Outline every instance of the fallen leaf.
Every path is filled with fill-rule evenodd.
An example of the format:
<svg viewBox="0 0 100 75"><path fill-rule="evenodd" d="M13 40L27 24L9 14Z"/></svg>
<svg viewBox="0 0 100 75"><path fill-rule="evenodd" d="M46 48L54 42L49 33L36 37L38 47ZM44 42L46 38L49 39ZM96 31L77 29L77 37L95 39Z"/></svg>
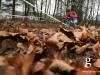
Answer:
<svg viewBox="0 0 100 75"><path fill-rule="evenodd" d="M9 32L4 31L0 31L0 36L8 36L8 34Z"/></svg>
<svg viewBox="0 0 100 75"><path fill-rule="evenodd" d="M95 63L93 65L98 68L100 68L100 59L97 59Z"/></svg>

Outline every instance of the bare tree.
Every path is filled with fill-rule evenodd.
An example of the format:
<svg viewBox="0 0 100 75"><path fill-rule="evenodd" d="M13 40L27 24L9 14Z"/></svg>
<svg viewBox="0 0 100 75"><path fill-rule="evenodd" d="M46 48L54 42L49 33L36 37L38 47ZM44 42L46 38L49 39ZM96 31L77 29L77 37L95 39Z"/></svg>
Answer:
<svg viewBox="0 0 100 75"><path fill-rule="evenodd" d="M50 16L51 6L51 0L49 0L48 9L49 7L48 13Z"/></svg>
<svg viewBox="0 0 100 75"><path fill-rule="evenodd" d="M95 1L96 0L53 0L55 4L53 5L55 5L53 9L52 9L51 9L52 3L51 5L51 0L26 0L28 1L32 3L32 4L36 6L36 7L37 8L33 7L33 14L38 14L39 15L39 19L42 20L41 18L45 18L46 20L49 19L47 20L52 19L46 16L48 15L44 14L45 13L48 13L50 16L51 10L53 11L54 11L52 15L54 15L52 16L58 19L62 20L62 13L64 15L67 11L70 7L71 8L75 10L77 12L78 16L78 22L81 23L88 23L90 19L91 23L95 22L93 21L95 16L94 17L95 12L94 8L96 4ZM30 9L30 8L26 3L25 5L25 15L27 15ZM99 6L98 9L97 16L99 11ZM40 8L41 12L39 12L38 8L39 10ZM45 10L44 11L44 13L41 11ZM86 6L84 4L85 2ZM91 8L90 6L91 4ZM39 3L41 4L38 4Z"/></svg>
<svg viewBox="0 0 100 75"><path fill-rule="evenodd" d="M42 14L43 4L43 0L41 0L41 9L40 18L40 22L42 19Z"/></svg>
<svg viewBox="0 0 100 75"><path fill-rule="evenodd" d="M45 0L45 14L46 12L47 14L47 0ZM46 17L46 13L45 15L45 19Z"/></svg>
<svg viewBox="0 0 100 75"><path fill-rule="evenodd" d="M36 6L36 10L37 8L36 13L39 18L39 13L38 6L38 2L37 1L39 0L36 0L35 4Z"/></svg>
<svg viewBox="0 0 100 75"><path fill-rule="evenodd" d="M97 23L97 19L99 14L100 6L100 2L99 0L97 12L96 21L96 25Z"/></svg>
<svg viewBox="0 0 100 75"><path fill-rule="evenodd" d="M29 5L25 3L25 11L24 15L27 16L30 10L30 5ZM26 0L31 3L32 3L32 0Z"/></svg>
<svg viewBox="0 0 100 75"><path fill-rule="evenodd" d="M89 0L87 0L87 4L85 9L86 9L85 13L84 16L85 14L83 21L83 23L86 23L87 21L88 12L89 6L88 8L89 4Z"/></svg>
<svg viewBox="0 0 100 75"><path fill-rule="evenodd" d="M92 14L93 8L92 10L93 0L92 1L90 11L89 18L89 22L91 25L91 19L92 21L91 16L92 18Z"/></svg>
<svg viewBox="0 0 100 75"><path fill-rule="evenodd" d="M2 0L0 0L0 10L1 8L1 4Z"/></svg>
<svg viewBox="0 0 100 75"><path fill-rule="evenodd" d="M55 0L55 4L53 16L55 17L57 5L58 0Z"/></svg>
<svg viewBox="0 0 100 75"><path fill-rule="evenodd" d="M61 19L60 20L62 21L62 7L63 3L62 5L62 0L61 0L60 5L60 17Z"/></svg>
<svg viewBox="0 0 100 75"><path fill-rule="evenodd" d="M34 6L35 6L36 3L37 5L36 0L33 0L32 3ZM35 7L34 7L33 8L33 15L36 15Z"/></svg>
<svg viewBox="0 0 100 75"><path fill-rule="evenodd" d="M58 17L59 15L59 11L60 1L58 0L57 5L56 16L56 18L60 18Z"/></svg>
<svg viewBox="0 0 100 75"><path fill-rule="evenodd" d="M15 15L15 6L16 0L13 0L12 11L12 15ZM13 18L14 18L14 17L13 16Z"/></svg>

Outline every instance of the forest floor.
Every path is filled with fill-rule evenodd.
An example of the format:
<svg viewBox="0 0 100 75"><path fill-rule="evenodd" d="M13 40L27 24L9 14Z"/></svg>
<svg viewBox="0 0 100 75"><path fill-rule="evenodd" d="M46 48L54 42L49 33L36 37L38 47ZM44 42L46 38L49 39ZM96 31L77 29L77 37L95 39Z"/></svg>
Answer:
<svg viewBox="0 0 100 75"><path fill-rule="evenodd" d="M29 28L55 28L59 26L60 25L62 24L58 23L51 23L43 22L39 22L27 20L23 20L19 19L20 20L0 20L0 30L5 29L5 30L11 28L12 27L16 27Z"/></svg>
<svg viewBox="0 0 100 75"><path fill-rule="evenodd" d="M10 50L13 51L15 49L16 50L16 47L15 45L19 44L20 40L19 42L18 39L16 43L15 37L17 40L17 38L20 39L20 38L23 39L23 36L22 38L24 31L23 33L24 30L23 29L28 29L30 31L31 31L37 28L39 31L45 28L46 29L50 30L51 28L53 32L57 31L57 30L61 24L57 23L59 24L51 24L53 23L49 24L51 23L36 22L25 20L0 20L0 31L6 31L7 32L2 32L0 34L1 35L4 37L0 37L0 48L1 46L0 51L1 51L0 53L2 53L1 49L2 51L3 49L5 53L6 50ZM78 54L77 55L77 51L76 54L74 50L76 49L75 47L72 51L71 48L72 47L78 45L78 49L79 47L81 50L81 46L83 49L83 46L87 45L87 42L81 43L83 42L80 42L76 44L74 43L70 43L64 46L65 48L65 46L69 46L70 52L66 52L62 54L64 55L60 56L65 59L67 58L68 59L75 60L77 63L81 61L85 61L85 58L89 57L93 59L92 63L93 61L93 63L97 61L96 60L100 58L100 55L99 57L98 53L93 52L89 47L88 49L88 45L85 49L84 47L84 51L82 53ZM8 31L15 33L14 31L14 29L17 29L18 27L19 29L22 28L23 31L22 32L22 34L19 30L19 35L16 37L16 34L14 34L14 37L13 34L9 34L12 35L8 37L8 33L5 33L8 32L10 32ZM91 44L93 45L97 42L96 41ZM91 43L89 40L89 43L88 41L90 47ZM25 43L21 41L24 45ZM28 33L27 30L26 30L25 31ZM41 35L40 31L39 34L40 35ZM25 36L27 35L24 36L26 37L29 35ZM41 59L40 55L39 58ZM13 46L10 46L11 44ZM27 49L27 48L28 47L24 48ZM36 59L38 57L37 55ZM6 44L7 43L8 41L8 44ZM4 45L5 43L5 46L2 45ZM41 37L43 37L42 35ZM6 45L10 45L8 46ZM14 47L15 47L14 49L13 47ZM48 52L47 54L49 54ZM3 33L5 34L2 34Z"/></svg>
<svg viewBox="0 0 100 75"><path fill-rule="evenodd" d="M20 28L24 28L30 30L32 30L36 28L39 30L40 30L44 28L49 29L47 30L52 29L54 31L56 31L59 26L60 25L62 25L60 23L56 24L50 23L40 22L36 22L28 20L0 20L0 31L11 31L12 27L13 29ZM86 56L93 57L95 59L99 58L99 56L94 54L92 51L86 51L82 54L78 54L71 52L73 53L68 54L68 56L67 57L79 60L80 59L82 58L80 57L85 58Z"/></svg>

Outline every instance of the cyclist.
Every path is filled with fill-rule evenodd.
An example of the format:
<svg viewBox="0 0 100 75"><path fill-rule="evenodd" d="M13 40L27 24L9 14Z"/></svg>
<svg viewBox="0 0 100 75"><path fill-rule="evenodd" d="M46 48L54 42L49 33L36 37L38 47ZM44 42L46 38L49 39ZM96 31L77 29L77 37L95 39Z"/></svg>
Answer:
<svg viewBox="0 0 100 75"><path fill-rule="evenodd" d="M75 27L75 26L77 23L77 17L78 17L76 12L72 9L67 11L69 12L63 17L65 20L64 19L65 27L71 28L69 27Z"/></svg>

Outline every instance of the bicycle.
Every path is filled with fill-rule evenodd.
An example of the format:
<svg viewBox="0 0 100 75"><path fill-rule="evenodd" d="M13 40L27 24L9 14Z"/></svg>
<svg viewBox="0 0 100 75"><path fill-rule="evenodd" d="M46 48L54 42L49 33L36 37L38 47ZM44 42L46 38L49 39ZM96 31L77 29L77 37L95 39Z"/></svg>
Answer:
<svg viewBox="0 0 100 75"><path fill-rule="evenodd" d="M72 18L66 18L68 19L64 18L64 24L65 22L64 27L66 29L73 29L74 28L75 30L76 26L77 20L75 20Z"/></svg>
<svg viewBox="0 0 100 75"><path fill-rule="evenodd" d="M64 18L64 28L66 29L70 29L70 18L66 18L68 19Z"/></svg>

